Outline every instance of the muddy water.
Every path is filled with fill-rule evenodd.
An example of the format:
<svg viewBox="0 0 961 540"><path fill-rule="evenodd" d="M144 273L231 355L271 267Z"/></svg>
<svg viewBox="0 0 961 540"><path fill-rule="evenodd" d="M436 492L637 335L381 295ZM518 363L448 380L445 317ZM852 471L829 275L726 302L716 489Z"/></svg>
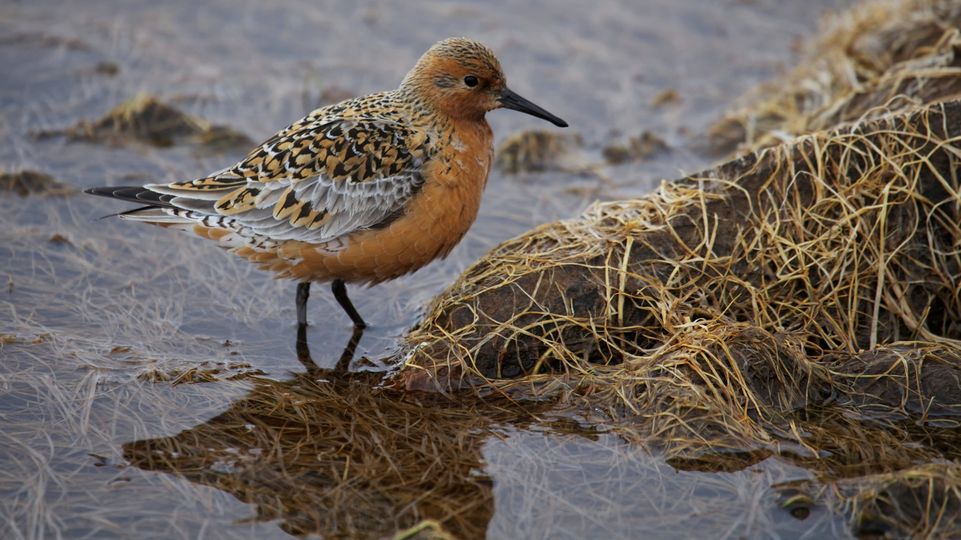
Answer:
<svg viewBox="0 0 961 540"><path fill-rule="evenodd" d="M350 367L353 372L387 370L384 360L427 302L486 249L539 223L571 215L593 201L644 193L662 179L701 169L711 159L692 150L695 137L743 92L791 63L793 42L810 33L825 8L841 5L838 0L677 2L667 0L575 2L468 2L153 1L60 3L33 0L0 4L0 169L42 171L74 187L190 178L233 163L241 150L214 152L189 144L160 148L134 142L102 144L35 135L92 119L142 92L260 140L326 100L393 87L428 45L451 34L480 38L498 53L513 89L569 121L585 142L587 159L599 160L602 147L648 130L666 141L670 150L643 162L602 168L599 174L492 174L478 222L450 257L408 277L370 289L351 289L353 301L373 326L363 336ZM380 529L330 523L322 507L298 521L293 511L264 512L265 500L171 466L148 465L130 448L197 430L219 432L215 421L273 380L286 384L307 369L294 339L293 283L278 282L198 239L100 217L118 209L110 202L83 196L23 198L0 193L0 528L0 537L280 537L332 529L379 536L407 526L407 520L346 509L345 520L382 522ZM598 425L555 430L548 410L536 419L501 418L480 423L427 419L472 441L467 466L446 471L472 485L481 477L480 508L466 508L470 523L459 530L495 537L677 537L710 530L726 536L797 535L812 528L843 535L839 517L810 515L802 522L777 504L772 485L809 477L808 472L772 461L732 473L679 473L648 452L624 444ZM351 335L348 322L324 288L316 286L310 305L310 358L319 370L334 367ZM266 466L246 469L245 481L271 486L275 506L299 490L320 497L334 488L329 483L267 482L276 469ZM548 127L529 117L500 110L489 116L498 139L524 129ZM444 520L448 512L395 501L384 510ZM388 415L398 406L390 400L367 405ZM672 89L680 99L656 105L656 97ZM359 487L354 496L363 501L382 492Z"/></svg>

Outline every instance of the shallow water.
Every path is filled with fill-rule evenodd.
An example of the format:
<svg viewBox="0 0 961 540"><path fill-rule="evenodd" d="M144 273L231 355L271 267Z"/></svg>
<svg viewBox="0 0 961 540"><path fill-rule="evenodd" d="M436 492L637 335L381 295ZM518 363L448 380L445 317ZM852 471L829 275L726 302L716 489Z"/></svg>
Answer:
<svg viewBox="0 0 961 540"><path fill-rule="evenodd" d="M659 180L704 168L712 159L692 150L696 136L750 87L790 65L793 41L810 33L823 10L842 1L601 2L464 3L406 2L188 2L87 2L80 8L41 0L0 5L0 62L7 74L0 83L0 168L41 170L74 187L190 178L229 164L240 154L206 152L198 147L84 143L33 135L95 118L142 91L260 140L333 95L358 94L393 87L429 44L448 35L470 35L497 51L513 89L569 121L584 138L588 159L598 159L602 146L650 130L672 148L648 161L600 169L601 176L554 173L491 176L478 222L451 256L413 275L369 289L350 289L356 306L372 324L356 351L351 371L386 370L385 360L428 301L470 263L499 242L544 221L571 216L596 199L620 198L649 191ZM0 509L5 537L275 537L328 530L322 505L298 522L296 512L264 512L299 492L326 498L331 483L273 479L270 459L240 470L226 466L216 481L139 459L134 450L152 440L218 430L216 420L258 394L259 403L283 404L287 396L269 381L296 385L307 364L297 352L292 283L280 282L198 239L101 217L119 209L112 202L84 196L23 198L0 193ZM564 415L545 408L534 419L518 415L464 423L474 409L448 403L452 416L426 417L423 435L446 429L454 439L471 441L445 473L480 489L480 507L463 511L472 521L463 531L486 530L488 537L684 537L710 530L712 536L847 535L841 517L814 512L800 521L778 503L774 485L812 477L805 470L771 459L732 473L683 472L589 423L557 428ZM348 322L325 289L316 286L311 299L309 341L316 369L332 368L351 335ZM524 129L548 127L530 117L500 110L489 116L498 140ZM346 504L343 519L381 522L375 537L410 525L402 519ZM441 510L401 498L374 508L444 519ZM272 502L223 487L232 479L270 487ZM405 407L390 396L366 405L389 417ZM323 407L337 405L306 391L317 418L326 418ZM681 100L658 106L651 103L657 95L673 88ZM351 500L374 499L380 487L356 488ZM290 441L297 448L320 433ZM416 443L397 449L416 453Z"/></svg>

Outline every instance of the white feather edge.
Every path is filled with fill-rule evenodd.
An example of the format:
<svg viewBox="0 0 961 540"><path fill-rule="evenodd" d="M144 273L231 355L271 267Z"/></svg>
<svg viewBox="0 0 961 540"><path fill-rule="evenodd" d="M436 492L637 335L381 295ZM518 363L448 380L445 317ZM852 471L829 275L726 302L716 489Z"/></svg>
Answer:
<svg viewBox="0 0 961 540"><path fill-rule="evenodd" d="M195 199L215 201L232 191L237 189L243 187L243 184L214 190L188 190L172 188L167 184L147 184L143 187L159 194Z"/></svg>

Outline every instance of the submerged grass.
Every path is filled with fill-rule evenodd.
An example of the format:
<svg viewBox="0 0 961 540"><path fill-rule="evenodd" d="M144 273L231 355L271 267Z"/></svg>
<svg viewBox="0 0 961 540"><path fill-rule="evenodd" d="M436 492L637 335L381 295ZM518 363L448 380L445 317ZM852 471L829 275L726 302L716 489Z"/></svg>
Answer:
<svg viewBox="0 0 961 540"><path fill-rule="evenodd" d="M194 483L212 486L255 506L257 521L278 521L282 529L297 536L323 530L325 537L385 537L417 526L423 519L435 520L459 538L481 537L493 512L490 478L482 473L482 445L501 422L521 426L536 418L537 408L485 401L463 395L450 400L434 396L410 397L401 393L371 389L382 376L371 373L350 374L313 371L284 383L259 379L253 391L213 419L168 438L142 440L124 445L124 457L131 465L148 470L174 472ZM425 527L410 533L423 535L437 527Z"/></svg>

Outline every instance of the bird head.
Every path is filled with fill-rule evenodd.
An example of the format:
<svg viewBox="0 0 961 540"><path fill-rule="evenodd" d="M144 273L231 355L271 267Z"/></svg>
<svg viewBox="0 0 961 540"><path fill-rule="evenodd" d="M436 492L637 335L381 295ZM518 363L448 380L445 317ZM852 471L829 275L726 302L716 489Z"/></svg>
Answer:
<svg viewBox="0 0 961 540"><path fill-rule="evenodd" d="M453 118L482 119L487 112L499 108L504 108L523 112L548 121L559 127L568 127L566 122L509 89L499 62L491 50L479 42L463 38L450 38L437 43L426 52L404 79L401 88L413 91L432 107Z"/></svg>

